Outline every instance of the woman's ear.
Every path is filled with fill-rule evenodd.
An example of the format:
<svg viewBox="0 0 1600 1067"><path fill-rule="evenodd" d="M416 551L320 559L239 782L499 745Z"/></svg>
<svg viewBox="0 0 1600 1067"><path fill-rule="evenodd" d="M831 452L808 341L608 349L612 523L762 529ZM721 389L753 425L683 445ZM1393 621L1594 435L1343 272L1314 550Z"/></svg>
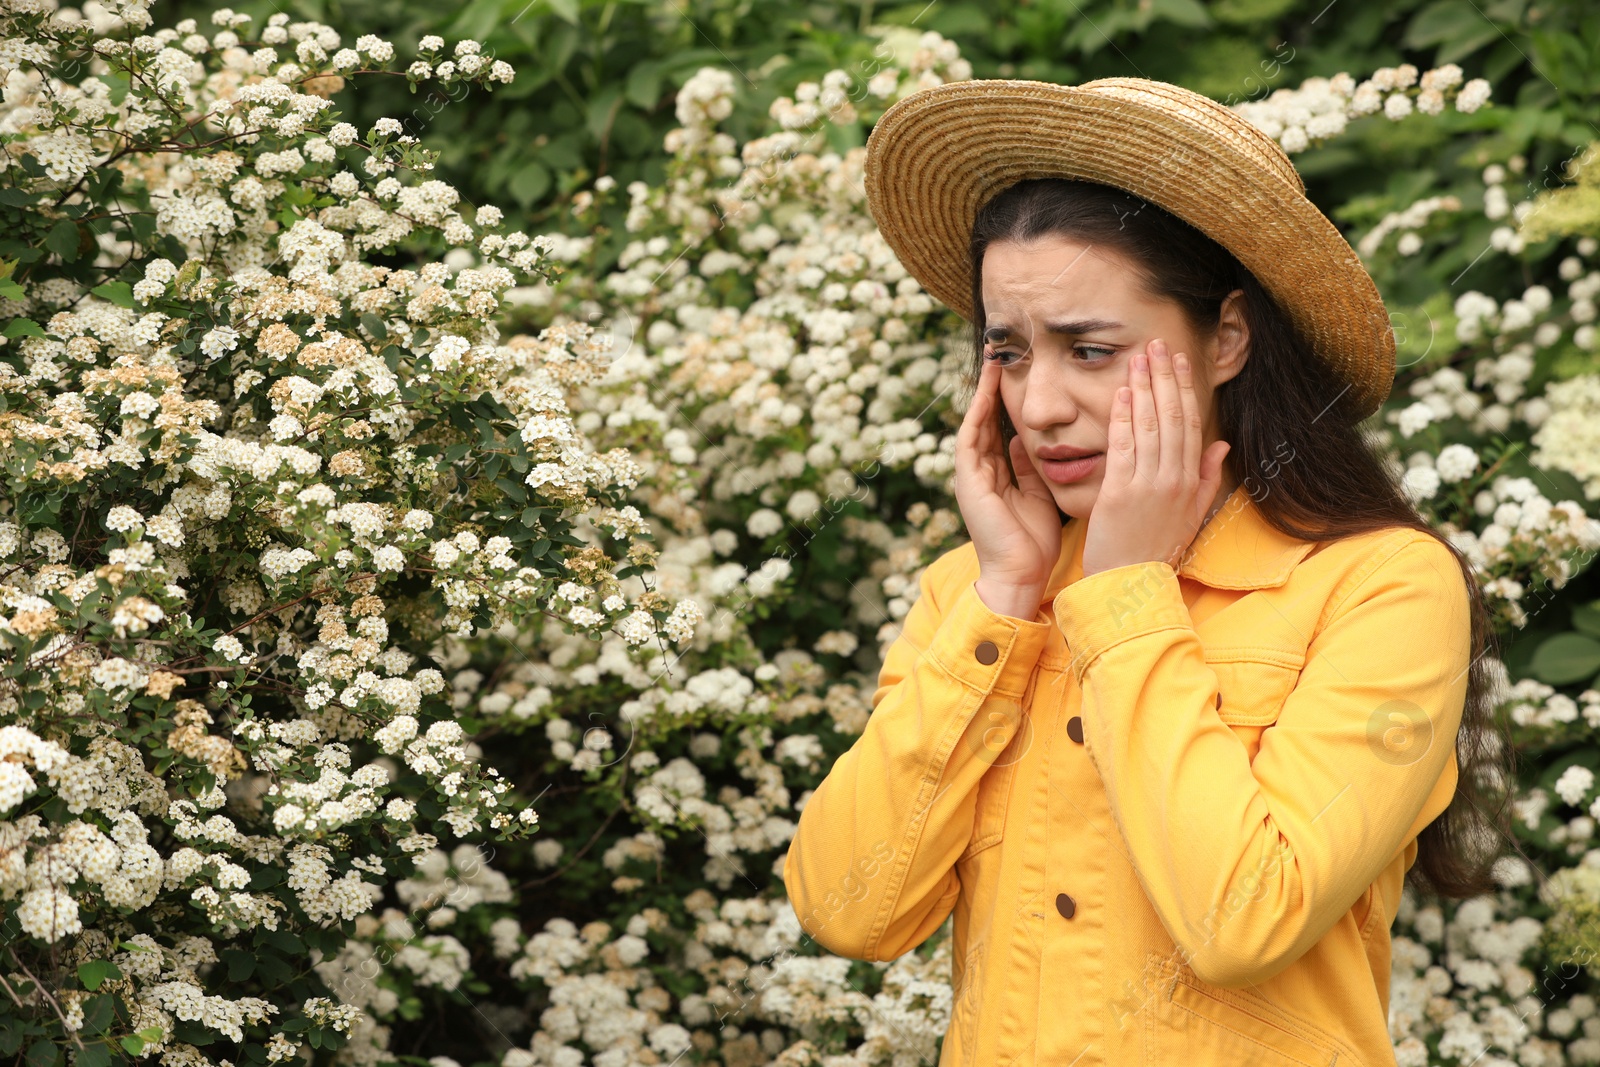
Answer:
<svg viewBox="0 0 1600 1067"><path fill-rule="evenodd" d="M1234 289L1222 302L1215 338L1215 352L1211 364L1211 385L1215 387L1237 375L1243 368L1250 355L1250 335L1248 323L1245 316L1246 302L1243 289Z"/></svg>

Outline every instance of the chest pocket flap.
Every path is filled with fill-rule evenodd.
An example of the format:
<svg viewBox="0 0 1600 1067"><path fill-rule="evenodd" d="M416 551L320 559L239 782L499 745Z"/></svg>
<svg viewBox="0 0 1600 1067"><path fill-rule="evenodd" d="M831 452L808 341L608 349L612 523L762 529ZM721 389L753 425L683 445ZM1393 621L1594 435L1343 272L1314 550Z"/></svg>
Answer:
<svg viewBox="0 0 1600 1067"><path fill-rule="evenodd" d="M1219 688L1218 713L1223 722L1232 725L1265 726L1275 722L1285 702L1297 683L1304 663L1304 653L1259 647L1209 648L1205 652L1205 660L1217 676Z"/></svg>

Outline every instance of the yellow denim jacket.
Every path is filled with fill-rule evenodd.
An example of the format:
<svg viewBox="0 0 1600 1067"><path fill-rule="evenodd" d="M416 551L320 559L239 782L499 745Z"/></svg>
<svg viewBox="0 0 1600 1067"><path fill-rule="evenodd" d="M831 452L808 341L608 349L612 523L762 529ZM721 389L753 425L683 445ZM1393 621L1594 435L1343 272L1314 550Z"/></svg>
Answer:
<svg viewBox="0 0 1600 1067"><path fill-rule="evenodd" d="M944 554L922 572L919 595L887 653L866 729L805 802L783 867L787 893L804 930L829 952L859 960L892 960L920 945L953 914L953 1002L940 1067L1240 1067L1244 1065L1395 1065L1388 1025L1390 931L1419 832L1447 807L1457 784L1456 739L1466 692L1470 644L1469 591L1450 549L1423 532L1397 527L1319 545L1286 537L1267 525L1242 485L1198 535L1177 569L1152 561L1081 576L1083 519L1069 519L1041 609L1031 621L994 613L976 595L977 559L970 543Z"/></svg>

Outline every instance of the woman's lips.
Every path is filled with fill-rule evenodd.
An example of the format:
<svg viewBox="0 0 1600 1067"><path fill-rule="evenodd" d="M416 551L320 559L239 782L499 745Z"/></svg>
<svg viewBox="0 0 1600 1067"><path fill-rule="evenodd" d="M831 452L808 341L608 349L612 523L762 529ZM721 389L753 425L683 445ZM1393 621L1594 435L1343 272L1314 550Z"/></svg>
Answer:
<svg viewBox="0 0 1600 1067"><path fill-rule="evenodd" d="M1081 480L1091 474L1103 457L1104 453L1096 453L1089 456L1066 460L1039 460L1042 475L1050 481L1059 484L1066 484Z"/></svg>

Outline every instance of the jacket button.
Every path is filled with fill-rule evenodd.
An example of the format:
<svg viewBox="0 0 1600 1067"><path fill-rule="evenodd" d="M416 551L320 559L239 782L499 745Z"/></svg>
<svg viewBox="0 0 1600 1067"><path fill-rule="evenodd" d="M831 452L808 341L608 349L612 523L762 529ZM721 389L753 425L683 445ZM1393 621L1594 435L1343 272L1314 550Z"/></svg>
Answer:
<svg viewBox="0 0 1600 1067"><path fill-rule="evenodd" d="M1055 902L1058 912L1065 918L1070 919L1075 915L1075 903L1071 897L1063 892L1057 895Z"/></svg>
<svg viewBox="0 0 1600 1067"><path fill-rule="evenodd" d="M1068 720L1066 727L1067 732L1071 740L1079 744L1083 744L1083 733L1081 716L1075 715Z"/></svg>
<svg viewBox="0 0 1600 1067"><path fill-rule="evenodd" d="M979 643L975 649L976 659L981 663L986 665L994 663L998 657L999 651L997 646L994 642L986 640Z"/></svg>

